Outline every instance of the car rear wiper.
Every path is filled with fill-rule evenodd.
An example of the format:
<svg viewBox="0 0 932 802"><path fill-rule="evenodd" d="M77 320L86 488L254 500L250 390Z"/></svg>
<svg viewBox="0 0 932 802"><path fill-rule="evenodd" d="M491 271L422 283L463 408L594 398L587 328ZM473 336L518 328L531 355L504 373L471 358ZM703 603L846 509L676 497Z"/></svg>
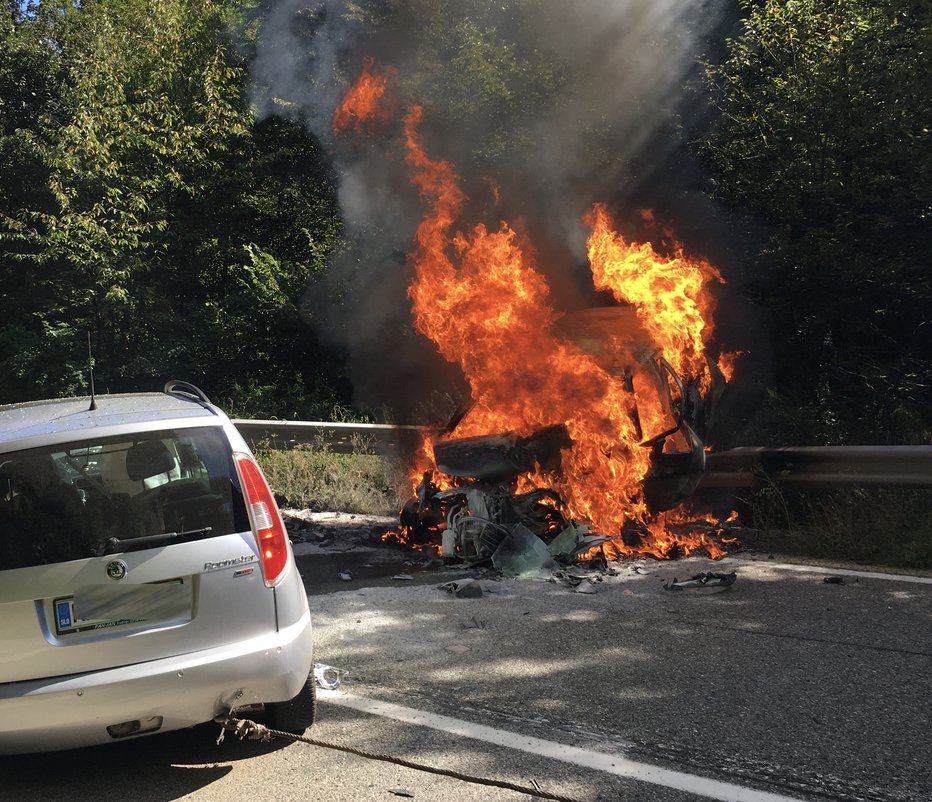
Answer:
<svg viewBox="0 0 932 802"><path fill-rule="evenodd" d="M108 554L120 551L133 551L138 550L162 543L193 541L208 537L212 531L212 527L206 527L179 532L171 532L123 539L112 537L107 539L103 554Z"/></svg>

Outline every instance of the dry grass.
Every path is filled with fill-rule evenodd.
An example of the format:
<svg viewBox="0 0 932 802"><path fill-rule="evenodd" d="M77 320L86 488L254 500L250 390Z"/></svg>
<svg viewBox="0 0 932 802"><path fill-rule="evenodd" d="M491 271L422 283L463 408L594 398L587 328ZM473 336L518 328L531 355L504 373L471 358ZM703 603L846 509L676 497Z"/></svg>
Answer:
<svg viewBox="0 0 932 802"><path fill-rule="evenodd" d="M291 450L255 449L256 456L274 491L285 496L290 506L313 509L354 513L386 515L396 514L411 494L411 488L401 461L363 453L348 454L336 453L318 447L308 447Z"/></svg>
<svg viewBox="0 0 932 802"><path fill-rule="evenodd" d="M807 556L916 569L932 569L932 490L897 487L856 487L832 490L801 490L773 485L755 492L744 500L750 521L758 531L752 545L759 548Z"/></svg>

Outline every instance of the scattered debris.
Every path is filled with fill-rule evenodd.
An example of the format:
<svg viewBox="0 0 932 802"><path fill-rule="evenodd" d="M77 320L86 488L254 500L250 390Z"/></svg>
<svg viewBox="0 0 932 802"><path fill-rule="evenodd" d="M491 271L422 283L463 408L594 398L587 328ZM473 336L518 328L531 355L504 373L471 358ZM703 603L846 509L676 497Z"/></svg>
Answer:
<svg viewBox="0 0 932 802"><path fill-rule="evenodd" d="M604 581L602 573L596 573L591 571L583 573L578 573L581 569L574 570L554 570L549 581L558 584L564 585L572 592L587 594L594 594L598 592L597 586Z"/></svg>
<svg viewBox="0 0 932 802"><path fill-rule="evenodd" d="M559 535L551 541L548 547L551 554L554 558L565 557L569 557L579 551L580 543L588 532L589 529L588 525L578 525L574 523L570 523Z"/></svg>
<svg viewBox="0 0 932 802"><path fill-rule="evenodd" d="M392 527L396 519L389 516L366 515L332 512L321 512L311 508L299 509L288 508L280 510L290 541L297 545L306 545L324 548L334 548L344 551L367 546L379 541L382 535Z"/></svg>
<svg viewBox="0 0 932 802"><path fill-rule="evenodd" d="M512 576L526 576L536 573L552 564L551 554L546 544L528 528L519 522L514 526L509 534L501 541L491 557L493 566L504 574Z"/></svg>
<svg viewBox="0 0 932 802"><path fill-rule="evenodd" d="M334 668L326 664L320 663L314 663L314 675L316 683L319 687L328 690L336 690L341 685L342 677L346 672Z"/></svg>
<svg viewBox="0 0 932 802"><path fill-rule="evenodd" d="M469 621L464 623L463 626L464 629L484 629L485 627L484 622L480 621L477 617L473 616Z"/></svg>
<svg viewBox="0 0 932 802"><path fill-rule="evenodd" d="M823 582L827 584L837 584L841 585L845 584L845 580L843 576L837 575L824 576Z"/></svg>
<svg viewBox="0 0 932 802"><path fill-rule="evenodd" d="M399 787L387 789L390 793L396 796L408 798L414 798L415 794L410 790L405 788Z"/></svg>
<svg viewBox="0 0 932 802"><path fill-rule="evenodd" d="M347 570L343 570L338 575L339 579L343 581L352 581L353 578L351 572Z"/></svg>
<svg viewBox="0 0 932 802"><path fill-rule="evenodd" d="M462 579L444 583L438 586L441 590L447 591L457 598L477 598L483 596L483 590L481 584L475 579Z"/></svg>
<svg viewBox="0 0 932 802"><path fill-rule="evenodd" d="M468 647L458 644L454 644L454 645L447 647L447 651L460 655L465 653L469 651Z"/></svg>
<svg viewBox="0 0 932 802"><path fill-rule="evenodd" d="M579 585L587 577L558 570L557 570L552 573L550 581L556 583L561 583L573 588Z"/></svg>
<svg viewBox="0 0 932 802"><path fill-rule="evenodd" d="M414 578L412 574L403 573L392 576L392 579L398 581L413 581Z"/></svg>
<svg viewBox="0 0 932 802"><path fill-rule="evenodd" d="M671 582L663 584L666 590L680 590L690 588L713 587L728 587L734 584L736 580L736 572L726 573L703 572L695 575L688 580L681 582L675 577Z"/></svg>

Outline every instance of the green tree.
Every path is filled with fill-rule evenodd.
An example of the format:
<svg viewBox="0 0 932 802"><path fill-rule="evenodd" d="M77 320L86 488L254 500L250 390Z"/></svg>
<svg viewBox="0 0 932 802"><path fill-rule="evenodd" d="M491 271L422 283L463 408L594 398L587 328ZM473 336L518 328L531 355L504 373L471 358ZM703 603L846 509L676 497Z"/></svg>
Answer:
<svg viewBox="0 0 932 802"><path fill-rule="evenodd" d="M339 231L332 177L326 156L298 122L271 121L255 124L246 97L249 50L228 45L248 39L248 18L239 0L87 0L79 5L41 3L36 14L12 22L1 34L18 47L4 49L0 61L0 147L22 156L5 162L10 190L0 196L0 265L4 311L20 309L0 326L0 368L16 379L5 386L2 400L77 392L84 383L86 331L94 332L98 387L115 390L145 388L173 375L196 380L221 398L260 382L266 388L285 383L286 404L316 393L330 398L318 346L298 316L297 305L310 273L321 269Z"/></svg>
<svg viewBox="0 0 932 802"><path fill-rule="evenodd" d="M248 129L239 96L243 79L219 43L224 21L222 6L170 0L90 2L69 10L60 41L65 72L64 102L69 116L60 126L47 117L32 137L49 171L48 187L55 201L52 210L26 208L10 226L32 249L35 268L53 274L63 319L88 326L99 334L98 351L102 363L130 375L150 372L142 346L158 342L149 308L163 300L161 274L179 268L164 261L166 232L180 198L196 193L208 175L222 167L222 157Z"/></svg>
<svg viewBox="0 0 932 802"><path fill-rule="evenodd" d="M196 292L195 307L203 312L173 329L178 351L189 354L191 372L205 376L242 414L326 416L335 403L345 403L349 396L338 357L322 349L298 308L310 277L326 269L332 251L341 234L335 179L326 154L301 122L272 117L254 124L249 138L198 196L187 199L182 215L186 225L175 227L167 259L186 266L177 278L178 292Z"/></svg>
<svg viewBox="0 0 932 802"><path fill-rule="evenodd" d="M0 13L0 321L0 367L5 379L7 400L73 392L83 380L72 364L76 343L72 327L62 319L55 292L46 276L33 268L42 246L22 235L21 210L29 209L47 212L55 203L49 188L49 170L34 134L45 120L56 120L60 111L63 82L62 54L57 44L61 18L52 3L44 4L25 17L19 3L9 3Z"/></svg>
<svg viewBox="0 0 932 802"><path fill-rule="evenodd" d="M926 0L832 0L767 0L742 3L747 15L720 65L710 70L722 114L719 131L705 144L720 194L742 212L757 215L774 233L755 275L761 302L774 311L777 349L777 389L787 402L822 420L820 436L834 439L914 436L930 423L928 402L932 368L932 285L928 268L932 206L932 58L932 5Z"/></svg>

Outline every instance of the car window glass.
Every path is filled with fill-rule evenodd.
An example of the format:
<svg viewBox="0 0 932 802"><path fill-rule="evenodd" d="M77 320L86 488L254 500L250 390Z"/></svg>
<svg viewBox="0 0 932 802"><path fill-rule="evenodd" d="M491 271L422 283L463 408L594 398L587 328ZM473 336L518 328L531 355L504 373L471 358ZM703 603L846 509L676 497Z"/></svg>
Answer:
<svg viewBox="0 0 932 802"><path fill-rule="evenodd" d="M221 430L211 427L152 432L101 440L84 441L0 455L0 570L87 558L103 554L109 538L122 540L166 533L208 529L211 537L249 529L229 446Z"/></svg>

